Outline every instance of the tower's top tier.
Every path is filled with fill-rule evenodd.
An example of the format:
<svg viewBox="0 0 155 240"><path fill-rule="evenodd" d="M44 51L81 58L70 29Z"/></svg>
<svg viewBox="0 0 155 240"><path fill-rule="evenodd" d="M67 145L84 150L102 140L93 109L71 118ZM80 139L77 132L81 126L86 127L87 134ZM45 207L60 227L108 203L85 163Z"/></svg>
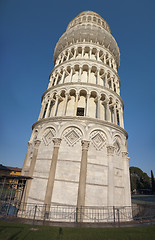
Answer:
<svg viewBox="0 0 155 240"><path fill-rule="evenodd" d="M120 54L119 49L117 43L114 38L111 34L111 31L109 26L107 22L98 14L92 11L85 11L81 13L70 22L65 33L61 36L57 44L56 45L54 53L54 62L55 64L57 58L61 52L70 47L74 45L83 46L80 44L86 44L95 45L105 49L106 50L112 54L115 61L117 65L117 69L119 68L120 62Z"/></svg>
<svg viewBox="0 0 155 240"><path fill-rule="evenodd" d="M68 30L80 24L81 25L85 25L90 24L95 25L101 28L103 28L109 32L110 34L111 32L110 28L107 22L98 14L92 11L85 11L81 13L72 20L69 24L67 28L67 30Z"/></svg>

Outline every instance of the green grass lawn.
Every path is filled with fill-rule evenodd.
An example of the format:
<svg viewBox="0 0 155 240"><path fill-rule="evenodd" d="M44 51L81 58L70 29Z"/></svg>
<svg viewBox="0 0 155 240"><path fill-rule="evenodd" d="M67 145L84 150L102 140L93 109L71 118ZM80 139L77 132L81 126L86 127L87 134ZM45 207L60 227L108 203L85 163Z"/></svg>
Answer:
<svg viewBox="0 0 155 240"><path fill-rule="evenodd" d="M132 195L132 202L135 203L144 204L155 205L155 195Z"/></svg>
<svg viewBox="0 0 155 240"><path fill-rule="evenodd" d="M0 221L0 240L42 240L40 239L47 240L154 240L155 238L155 225L150 226L122 228L74 228L62 227L64 228L45 226L34 226L22 224L14 223L10 223L2 221Z"/></svg>

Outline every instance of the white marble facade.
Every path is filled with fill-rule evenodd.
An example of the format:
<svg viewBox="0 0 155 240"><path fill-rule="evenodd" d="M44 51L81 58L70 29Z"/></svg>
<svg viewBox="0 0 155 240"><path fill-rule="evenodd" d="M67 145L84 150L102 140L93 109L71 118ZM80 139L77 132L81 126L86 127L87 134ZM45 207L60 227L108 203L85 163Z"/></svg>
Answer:
<svg viewBox="0 0 155 240"><path fill-rule="evenodd" d="M113 206L131 206L129 170L129 160L127 150L127 133L124 129L123 116L123 110L124 106L123 101L120 96L120 80L117 71L119 67L120 56L119 49L107 23L100 15L91 11L86 11L81 13L69 23L66 31L59 40L56 46L54 54L54 60L55 66L50 75L48 88L42 97L42 105L38 120L33 126L32 135L29 142L27 154L24 162L22 174L33 178L28 182L25 197L25 202L30 203L69 206L88 206L92 207Z"/></svg>

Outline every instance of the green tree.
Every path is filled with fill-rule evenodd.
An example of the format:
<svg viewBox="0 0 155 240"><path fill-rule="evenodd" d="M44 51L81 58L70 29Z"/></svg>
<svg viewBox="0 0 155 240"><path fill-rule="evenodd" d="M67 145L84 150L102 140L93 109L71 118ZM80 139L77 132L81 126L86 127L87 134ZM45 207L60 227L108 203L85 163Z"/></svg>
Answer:
<svg viewBox="0 0 155 240"><path fill-rule="evenodd" d="M132 192L135 188L138 192L141 189L151 189L150 179L148 175L139 168L135 167L130 167L130 172L131 188Z"/></svg>
<svg viewBox="0 0 155 240"><path fill-rule="evenodd" d="M153 171L151 169L151 183L152 189L152 193L155 193L155 181Z"/></svg>

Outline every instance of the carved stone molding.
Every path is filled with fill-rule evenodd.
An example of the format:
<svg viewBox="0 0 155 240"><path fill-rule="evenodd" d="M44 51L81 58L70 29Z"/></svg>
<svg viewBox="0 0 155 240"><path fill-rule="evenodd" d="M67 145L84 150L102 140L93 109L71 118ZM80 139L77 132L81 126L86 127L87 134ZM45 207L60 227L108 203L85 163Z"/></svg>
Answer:
<svg viewBox="0 0 155 240"><path fill-rule="evenodd" d="M55 135L55 130L52 128L50 128L46 130L44 135L43 138L44 144L47 146L51 143L53 138Z"/></svg>
<svg viewBox="0 0 155 240"><path fill-rule="evenodd" d="M39 146L41 142L41 141L37 139L37 140L34 141L35 147L36 149L40 147Z"/></svg>
<svg viewBox="0 0 155 240"><path fill-rule="evenodd" d="M81 138L81 134L82 135L79 129L78 129L74 127L68 129L67 130L64 135L64 138L68 145L71 146L75 145Z"/></svg>
<svg viewBox="0 0 155 240"><path fill-rule="evenodd" d="M104 147L106 143L106 139L103 132L101 131L96 131L92 132L90 137L91 139L92 144L93 144L96 149L96 150L100 150Z"/></svg>
<svg viewBox="0 0 155 240"><path fill-rule="evenodd" d="M123 158L127 158L128 156L128 152L122 152L122 156Z"/></svg>
<svg viewBox="0 0 155 240"><path fill-rule="evenodd" d="M115 140L113 145L115 149L115 152L118 156L120 154L121 150L121 145L119 141L118 140L117 138L116 140Z"/></svg>
<svg viewBox="0 0 155 240"><path fill-rule="evenodd" d="M62 139L60 138L53 138L52 140L54 144L54 147L58 147L59 149L61 142Z"/></svg>
<svg viewBox="0 0 155 240"><path fill-rule="evenodd" d="M87 150L88 151L89 146L90 142L85 140L83 140L81 141L82 149L83 150Z"/></svg>
<svg viewBox="0 0 155 240"><path fill-rule="evenodd" d="M32 142L28 141L28 147L31 147L32 146Z"/></svg>
<svg viewBox="0 0 155 240"><path fill-rule="evenodd" d="M110 155L114 155L114 153L115 147L112 145L108 145L107 148L107 154Z"/></svg>

